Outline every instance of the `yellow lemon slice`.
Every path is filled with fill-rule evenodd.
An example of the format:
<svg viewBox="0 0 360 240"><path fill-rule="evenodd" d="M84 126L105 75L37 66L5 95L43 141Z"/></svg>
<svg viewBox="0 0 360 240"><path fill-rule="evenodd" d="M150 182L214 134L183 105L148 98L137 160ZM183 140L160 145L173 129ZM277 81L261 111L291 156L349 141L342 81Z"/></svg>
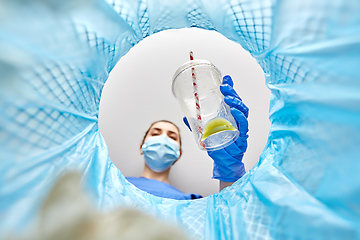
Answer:
<svg viewBox="0 0 360 240"><path fill-rule="evenodd" d="M204 128L203 133L201 140L202 141L211 135L222 131L235 131L236 129L237 128L233 127L231 123L227 120L223 118L219 117L217 117L207 122Z"/></svg>

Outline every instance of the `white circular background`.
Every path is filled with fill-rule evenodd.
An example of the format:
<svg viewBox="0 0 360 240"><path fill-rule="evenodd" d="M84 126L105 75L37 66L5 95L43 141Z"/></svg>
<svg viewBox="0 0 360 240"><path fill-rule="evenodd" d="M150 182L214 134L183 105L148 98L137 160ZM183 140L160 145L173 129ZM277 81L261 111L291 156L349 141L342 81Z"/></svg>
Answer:
<svg viewBox="0 0 360 240"><path fill-rule="evenodd" d="M99 124L100 130L108 146L110 158L125 176L140 176L144 166L144 161L139 152L141 141L147 129L152 122L162 119L170 120L179 126L181 132L183 145L183 154L181 158L172 168L170 175L170 182L173 186L186 193L196 193L207 196L218 191L218 180L211 179L213 162L206 152L201 150L196 146L194 138L182 121L183 115L180 106L171 91L171 81L176 70L185 62L189 60L189 52L193 50L195 58L208 60L217 66L223 75L230 75L235 83L234 88L249 108L249 130L248 149L243 159L247 171L251 169L257 161L266 143L270 126L268 115L270 92L266 87L263 71L254 58L239 45L227 39L217 32L191 28L192 29L169 30L154 34L141 41L124 56L120 60L112 71L104 87L100 103Z"/></svg>

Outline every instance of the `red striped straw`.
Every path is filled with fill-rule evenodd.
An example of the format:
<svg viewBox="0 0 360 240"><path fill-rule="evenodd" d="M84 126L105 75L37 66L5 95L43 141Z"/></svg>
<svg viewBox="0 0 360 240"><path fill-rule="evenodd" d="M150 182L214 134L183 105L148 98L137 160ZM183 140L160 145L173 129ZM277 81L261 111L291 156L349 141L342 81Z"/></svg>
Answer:
<svg viewBox="0 0 360 240"><path fill-rule="evenodd" d="M200 134L201 137L202 135L203 130L202 127L202 122L201 115L199 98L197 88L197 81L195 73L195 69L193 66L191 70L192 71L193 89L195 99L196 109L197 118L198 124L198 131ZM194 52L190 51L190 60L194 60L193 53ZM200 146L204 148L205 148L205 145L203 141L201 139L200 142Z"/></svg>

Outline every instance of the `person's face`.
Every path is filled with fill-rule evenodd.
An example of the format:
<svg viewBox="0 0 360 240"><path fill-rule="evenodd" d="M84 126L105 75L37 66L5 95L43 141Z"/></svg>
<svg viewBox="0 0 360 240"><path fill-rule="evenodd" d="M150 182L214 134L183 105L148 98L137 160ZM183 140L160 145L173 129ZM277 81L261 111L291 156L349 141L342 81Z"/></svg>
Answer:
<svg viewBox="0 0 360 240"><path fill-rule="evenodd" d="M154 124L153 124L150 129L145 138L145 139L144 143L148 138L155 136L159 136L163 134L165 134L170 138L177 142L180 146L180 137L178 129L173 124L166 122L158 122ZM140 147L141 155L142 153L141 148L142 144Z"/></svg>
<svg viewBox="0 0 360 240"><path fill-rule="evenodd" d="M152 125L145 139L146 140L151 137L154 136L158 136L164 134L165 134L170 138L177 142L180 146L179 132L177 128L172 124L167 122L158 122Z"/></svg>

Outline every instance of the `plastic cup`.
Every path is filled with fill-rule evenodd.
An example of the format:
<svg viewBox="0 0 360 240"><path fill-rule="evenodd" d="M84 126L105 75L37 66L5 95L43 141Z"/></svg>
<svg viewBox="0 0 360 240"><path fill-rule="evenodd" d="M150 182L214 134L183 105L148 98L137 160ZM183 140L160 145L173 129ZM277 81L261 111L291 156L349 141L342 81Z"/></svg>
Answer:
<svg viewBox="0 0 360 240"><path fill-rule="evenodd" d="M218 68L207 60L196 59L185 63L178 69L174 75L172 85L172 92L177 99L189 123L196 141L200 149L211 151L220 149L229 145L235 141L239 135L238 127L230 111L230 107L224 102L224 97L220 91L219 87L222 82L222 77ZM198 99L195 98L197 94Z"/></svg>

